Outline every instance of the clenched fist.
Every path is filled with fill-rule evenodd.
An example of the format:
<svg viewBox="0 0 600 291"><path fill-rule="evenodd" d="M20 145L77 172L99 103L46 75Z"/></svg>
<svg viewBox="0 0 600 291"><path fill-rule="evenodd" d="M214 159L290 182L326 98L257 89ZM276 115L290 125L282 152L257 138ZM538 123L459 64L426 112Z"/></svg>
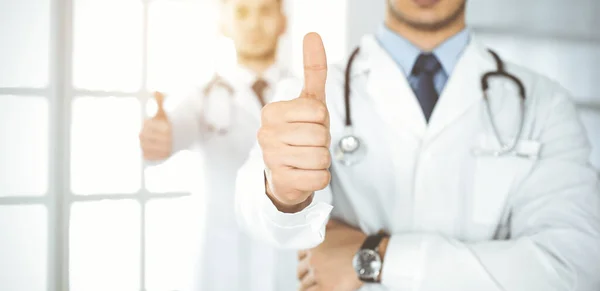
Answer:
<svg viewBox="0 0 600 291"><path fill-rule="evenodd" d="M157 114L152 118L145 121L139 137L144 159L151 161L157 161L166 159L171 155L172 147L172 127L167 117L163 107L164 99L164 95L158 92L157 91L154 95L158 107Z"/></svg>
<svg viewBox="0 0 600 291"><path fill-rule="evenodd" d="M258 141L261 147L266 168L267 188L267 193L279 210L286 212L297 212L309 204L315 191L323 189L330 183L330 172L331 156L329 150L330 143L329 114L326 104L325 91L325 86L327 75L327 64L325 51L320 35L311 32L304 37L304 87L300 96L294 100L272 103L263 108L262 115L262 124L258 134Z"/></svg>

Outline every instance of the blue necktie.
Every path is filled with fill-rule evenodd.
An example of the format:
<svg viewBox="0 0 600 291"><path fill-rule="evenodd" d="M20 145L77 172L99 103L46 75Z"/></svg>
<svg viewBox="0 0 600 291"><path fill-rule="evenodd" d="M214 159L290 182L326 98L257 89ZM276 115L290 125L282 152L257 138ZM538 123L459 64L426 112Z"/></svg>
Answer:
<svg viewBox="0 0 600 291"><path fill-rule="evenodd" d="M437 72L441 69L441 65L435 56L429 52L425 54L420 54L413 68L412 74L418 79L417 85L414 89L426 120L428 123L435 106L438 100L438 93L435 88L434 78Z"/></svg>

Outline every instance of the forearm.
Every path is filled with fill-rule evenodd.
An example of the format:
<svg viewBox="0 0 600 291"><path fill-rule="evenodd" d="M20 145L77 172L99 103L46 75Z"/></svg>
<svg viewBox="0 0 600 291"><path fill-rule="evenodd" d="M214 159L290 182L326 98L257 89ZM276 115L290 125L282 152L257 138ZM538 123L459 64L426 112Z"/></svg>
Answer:
<svg viewBox="0 0 600 291"><path fill-rule="evenodd" d="M195 143L202 141L203 137L202 131L200 127L199 118L195 112L190 109L186 110L183 108L169 114L169 120L171 120L172 128L172 155L180 151L188 149Z"/></svg>
<svg viewBox="0 0 600 291"><path fill-rule="evenodd" d="M572 230L554 229L508 241L493 241L474 243L466 243L435 234L409 234L392 236L384 255L384 267L382 273L382 284L393 290L416 290L423 291L438 290L459 291L496 290L550 291L597 290L600 286L598 275L600 260L598 249L600 243L598 237Z"/></svg>
<svg viewBox="0 0 600 291"><path fill-rule="evenodd" d="M578 121L576 110L565 93L558 89L558 96L547 105L551 107L546 119L537 118L543 129L538 139L544 147L534 167L520 183L515 186L507 205L510 210L509 224L511 240L499 241L465 242L435 234L395 234L390 240L384 259L383 284L394 290L404 290L408 288L421 291L437 290L460 291L478 290L503 291L585 291L600 290L600 198L598 176L589 166L588 162L590 150L583 129Z"/></svg>

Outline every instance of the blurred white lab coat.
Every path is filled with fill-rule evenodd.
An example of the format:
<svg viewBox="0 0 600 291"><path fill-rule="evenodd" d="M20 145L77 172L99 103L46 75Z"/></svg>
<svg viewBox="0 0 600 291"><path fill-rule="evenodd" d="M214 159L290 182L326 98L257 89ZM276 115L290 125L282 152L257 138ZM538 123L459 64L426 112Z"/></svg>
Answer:
<svg viewBox="0 0 600 291"><path fill-rule="evenodd" d="M498 157L473 155L474 148L499 149L485 112L481 83L482 73L497 70L491 54L473 38L454 70L428 124L404 74L371 35L362 40L361 51L353 66L351 108L355 134L363 139L367 152L365 160L354 166L345 166L334 159L331 169L332 179L330 187L316 193L313 203L301 212L293 214L280 213L265 194L264 169L260 148L256 147L237 177L236 211L245 228L275 245L297 249L315 246L324 239L326 222L330 215L371 234L382 229L391 234L383 267L381 284L367 284L362 290L467 291L585 291L600 290L600 194L597 174L589 164L590 146L569 96L558 84L518 66L506 63L507 70L519 77L525 86L527 97L527 114L516 152L538 158L509 155ZM520 116L517 88L504 78L491 80L490 96L493 114L504 139L515 138ZM331 119L332 147L344 136L344 65L330 68L326 93ZM298 96L303 84L290 82L275 99L288 99Z"/></svg>
<svg viewBox="0 0 600 291"><path fill-rule="evenodd" d="M206 99L204 93L205 86L199 87L196 92L180 103L174 111L167 113L173 129L173 152L191 148L198 149L203 156L202 179L205 183L201 201L205 205L198 205L198 219L205 221L204 231L201 235L199 256L194 273L193 291L258 291L295 290L297 285L295 273L297 260L295 252L278 250L271 246L253 239L241 232L237 225L234 210L234 187L237 171L246 159L251 148L254 144L260 123L261 103L251 88L257 77L253 72L239 65L219 72L222 80L234 90L233 97L224 86L214 86ZM265 92L265 99L270 101L275 84L282 79L290 76L286 70L275 66L267 70L263 76L270 86ZM208 130L208 124L227 130L227 134L219 134Z"/></svg>

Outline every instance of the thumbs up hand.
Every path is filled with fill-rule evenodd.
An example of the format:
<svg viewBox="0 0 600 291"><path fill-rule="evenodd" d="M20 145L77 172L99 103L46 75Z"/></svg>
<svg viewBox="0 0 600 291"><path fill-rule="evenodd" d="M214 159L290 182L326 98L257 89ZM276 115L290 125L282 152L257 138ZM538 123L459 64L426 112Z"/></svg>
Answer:
<svg viewBox="0 0 600 291"><path fill-rule="evenodd" d="M263 108L262 115L262 124L258 134L258 141L262 149L264 162L266 166L267 194L280 211L287 212L298 212L310 204L314 192L325 188L330 183L330 172L331 156L329 150L330 143L329 114L326 104L325 87L327 75L327 64L325 51L320 35L311 32L304 37L304 87L299 97L290 101L272 103Z"/></svg>
<svg viewBox="0 0 600 291"><path fill-rule="evenodd" d="M164 109L164 95L159 92L155 92L154 95L158 108L155 116L145 121L142 129L139 135L139 137L144 159L151 161L158 161L166 159L171 155L172 147L172 127Z"/></svg>

